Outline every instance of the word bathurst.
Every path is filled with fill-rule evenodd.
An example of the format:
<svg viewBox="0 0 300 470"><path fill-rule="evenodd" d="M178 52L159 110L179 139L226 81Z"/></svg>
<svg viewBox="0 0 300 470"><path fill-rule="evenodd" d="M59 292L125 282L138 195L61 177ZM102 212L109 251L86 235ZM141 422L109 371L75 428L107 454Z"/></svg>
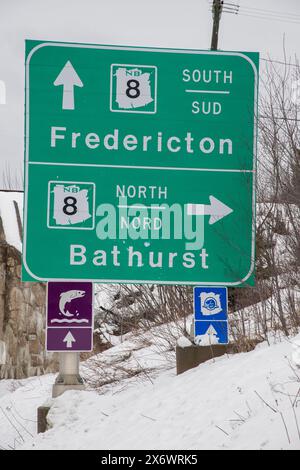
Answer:
<svg viewBox="0 0 300 470"><path fill-rule="evenodd" d="M121 243L112 245L109 250L99 249L92 252L88 246L76 244L70 244L70 265L77 266L91 262L95 266L104 267L108 266L119 267L125 262L128 267L138 267L178 269L179 265L187 269L209 269L208 259L210 255L204 247L204 217L199 217L194 220L187 215L186 207L182 208L178 203L171 206L163 204L149 208L141 204L132 207L128 206L126 197L121 197L119 201L118 212L112 204L102 204L97 207L96 214L99 219L96 228L96 235L99 241L108 240L122 241L127 240L144 240L141 251L131 246L125 246ZM169 240L172 239L186 240L184 252L170 251L161 251L153 250L151 242L155 240Z"/></svg>
<svg viewBox="0 0 300 470"><path fill-rule="evenodd" d="M163 152L167 151L171 153L184 152L191 154L199 151L203 154L209 154L216 152L221 155L232 155L233 151L233 143L231 139L227 138L214 139L209 137L196 138L191 132L187 132L184 137L174 136L165 136L162 131L154 135L144 135L139 137L132 134L122 135L119 129L114 129L114 131L101 137L98 133L91 132L84 135L79 132L70 131L65 127L57 127L51 126L51 148L57 148L64 140L72 149L81 148L83 144L88 149L94 150L102 147L104 150L113 151L117 151L122 148L127 151L158 152Z"/></svg>

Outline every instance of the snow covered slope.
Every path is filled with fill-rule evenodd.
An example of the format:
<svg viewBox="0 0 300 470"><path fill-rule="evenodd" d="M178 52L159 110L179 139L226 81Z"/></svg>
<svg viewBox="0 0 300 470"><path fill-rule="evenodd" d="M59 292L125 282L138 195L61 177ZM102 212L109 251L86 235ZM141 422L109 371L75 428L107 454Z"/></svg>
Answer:
<svg viewBox="0 0 300 470"><path fill-rule="evenodd" d="M11 391L14 382L2 383L2 397L0 401L0 446L4 448L13 447L30 449L300 449L300 397L298 393L300 386L300 370L292 367L290 363L293 347L300 339L300 335L292 340L286 339L272 346L263 343L256 350L249 353L220 358L215 361L204 364L180 376L176 376L174 371L161 371L159 377L152 381L137 382L135 386L116 390L114 386L103 395L99 395L94 392L68 392L56 399L48 417L53 428L43 435L35 436L35 408L49 398L50 386L53 377L45 377L24 382L19 390Z"/></svg>

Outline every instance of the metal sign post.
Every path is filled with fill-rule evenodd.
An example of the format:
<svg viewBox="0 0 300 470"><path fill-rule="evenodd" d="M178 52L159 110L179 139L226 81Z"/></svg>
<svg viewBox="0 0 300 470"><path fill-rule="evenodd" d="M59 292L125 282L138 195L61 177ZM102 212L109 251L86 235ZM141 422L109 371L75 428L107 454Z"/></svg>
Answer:
<svg viewBox="0 0 300 470"><path fill-rule="evenodd" d="M86 351L87 352L92 351L93 347L93 284L84 282L66 282L62 283L50 282L47 286L47 316L46 345L47 351L56 352L60 352L59 357L60 363L59 374L53 388L53 399L68 389L84 389L84 384L79 372L80 352Z"/></svg>
<svg viewBox="0 0 300 470"><path fill-rule="evenodd" d="M55 398L63 393L68 390L84 390L85 386L79 372L80 354L75 352L69 352L67 353L59 353L59 373L52 390L52 397Z"/></svg>

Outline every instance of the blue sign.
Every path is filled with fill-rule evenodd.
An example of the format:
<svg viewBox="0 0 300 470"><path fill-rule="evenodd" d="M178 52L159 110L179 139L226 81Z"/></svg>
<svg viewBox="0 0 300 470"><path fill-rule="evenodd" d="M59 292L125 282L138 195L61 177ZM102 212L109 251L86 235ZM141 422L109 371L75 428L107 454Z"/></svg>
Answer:
<svg viewBox="0 0 300 470"><path fill-rule="evenodd" d="M202 320L209 321L207 320L220 321L227 321L228 307L228 297L227 288L223 287L194 287L194 306L195 320Z"/></svg>
<svg viewBox="0 0 300 470"><path fill-rule="evenodd" d="M194 303L195 325L195 344L202 346L208 346L220 344L228 344L229 340L228 327L228 292L226 287L194 287Z"/></svg>
<svg viewBox="0 0 300 470"><path fill-rule="evenodd" d="M228 321L195 321L195 344L202 346L208 346L220 344L228 344L229 340L228 329Z"/></svg>

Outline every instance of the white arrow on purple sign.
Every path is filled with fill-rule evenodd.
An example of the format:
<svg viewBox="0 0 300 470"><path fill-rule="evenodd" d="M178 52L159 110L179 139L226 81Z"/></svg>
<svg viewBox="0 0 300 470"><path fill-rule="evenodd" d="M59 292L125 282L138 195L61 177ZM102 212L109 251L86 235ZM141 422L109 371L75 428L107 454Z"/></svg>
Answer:
<svg viewBox="0 0 300 470"><path fill-rule="evenodd" d="M72 348L73 343L76 343L76 340L72 334L70 330L64 339L63 342L66 343L68 349Z"/></svg>
<svg viewBox="0 0 300 470"><path fill-rule="evenodd" d="M93 348L93 284L82 282L49 282L47 292L47 330L46 347L47 351L57 352L72 351L76 352L91 351Z"/></svg>

